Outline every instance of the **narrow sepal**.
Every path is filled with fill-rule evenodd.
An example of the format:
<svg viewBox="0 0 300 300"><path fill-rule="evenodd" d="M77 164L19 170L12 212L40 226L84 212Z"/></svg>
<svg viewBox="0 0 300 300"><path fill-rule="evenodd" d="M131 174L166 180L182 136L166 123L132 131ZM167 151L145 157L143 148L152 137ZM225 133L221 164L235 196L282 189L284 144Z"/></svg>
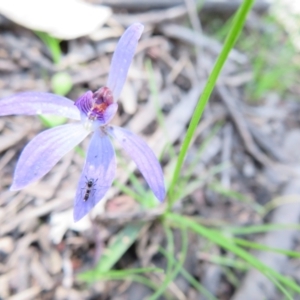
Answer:
<svg viewBox="0 0 300 300"><path fill-rule="evenodd" d="M134 23L124 32L120 39L118 43L115 51L113 55L108 78L107 85L113 93L114 101L117 101L119 97L127 76L128 71L131 63L139 40L143 31L144 27L141 23Z"/></svg>
<svg viewBox="0 0 300 300"><path fill-rule="evenodd" d="M84 129L80 123L78 124L68 124L59 126L42 132L29 142L22 152L16 167L12 186L11 186L10 190L19 190L38 180L51 170L60 159L83 140L89 133L89 132Z"/></svg>
<svg viewBox="0 0 300 300"><path fill-rule="evenodd" d="M130 131L120 127L112 126L108 127L108 133L117 140L125 151L132 159L136 164L138 168L142 174L156 197L161 201L163 201L165 197L165 191L163 173L160 165L152 150L149 147L141 138L134 134Z"/></svg>
<svg viewBox="0 0 300 300"><path fill-rule="evenodd" d="M110 187L114 179L116 170L115 155L111 142L108 136L98 129L93 135L88 150L86 160L79 182L74 203L74 222L78 221L86 215L104 196Z"/></svg>
<svg viewBox="0 0 300 300"><path fill-rule="evenodd" d="M11 115L29 115L48 114L60 116L65 117L76 120L80 120L80 114L78 109L74 106L74 102L62 96L50 93L38 92L23 92L4 98L0 100L0 116Z"/></svg>

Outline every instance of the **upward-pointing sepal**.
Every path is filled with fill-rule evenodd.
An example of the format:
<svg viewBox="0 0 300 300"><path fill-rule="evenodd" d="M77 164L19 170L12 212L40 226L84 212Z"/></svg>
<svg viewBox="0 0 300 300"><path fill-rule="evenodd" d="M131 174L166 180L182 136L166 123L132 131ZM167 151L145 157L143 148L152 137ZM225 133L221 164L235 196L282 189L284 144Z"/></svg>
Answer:
<svg viewBox="0 0 300 300"><path fill-rule="evenodd" d="M119 97L125 82L129 68L131 63L139 40L143 31L144 27L141 23L135 23L128 27L121 37L118 43L115 51L112 58L107 85L113 93L114 101L117 101Z"/></svg>

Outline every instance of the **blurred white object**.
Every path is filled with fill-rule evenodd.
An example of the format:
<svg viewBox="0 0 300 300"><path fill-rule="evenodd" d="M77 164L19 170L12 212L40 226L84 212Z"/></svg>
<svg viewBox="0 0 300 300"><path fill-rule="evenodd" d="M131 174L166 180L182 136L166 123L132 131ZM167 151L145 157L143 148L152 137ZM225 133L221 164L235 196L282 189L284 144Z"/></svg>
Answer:
<svg viewBox="0 0 300 300"><path fill-rule="evenodd" d="M0 0L0 13L6 17L23 26L32 29L46 32L55 37L62 39L72 39L92 33L104 24L111 15L112 13L111 9L107 7L97 5L92 5L79 0Z"/></svg>
<svg viewBox="0 0 300 300"><path fill-rule="evenodd" d="M272 0L271 13L284 27L290 37L292 42L298 51L300 49L300 37L299 33L300 25L300 0Z"/></svg>
<svg viewBox="0 0 300 300"><path fill-rule="evenodd" d="M73 209L70 209L65 211L59 212L54 212L51 214L50 225L50 239L52 243L57 244L61 243L66 232L70 229L78 232L82 232L87 230L91 228L91 222L88 214L86 217L85 217L79 222L74 223L73 216Z"/></svg>

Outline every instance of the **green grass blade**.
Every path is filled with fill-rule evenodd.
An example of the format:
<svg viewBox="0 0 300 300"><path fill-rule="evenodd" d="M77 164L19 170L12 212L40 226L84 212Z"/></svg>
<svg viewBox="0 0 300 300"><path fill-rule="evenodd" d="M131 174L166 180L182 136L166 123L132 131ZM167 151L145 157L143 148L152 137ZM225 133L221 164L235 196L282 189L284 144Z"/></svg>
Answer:
<svg viewBox="0 0 300 300"><path fill-rule="evenodd" d="M144 277L145 276L137 275L133 275L129 277L129 281L130 280L143 284L148 287L152 289L153 291L157 290L157 285L150 280ZM164 296L167 300L171 300L172 298L166 293L165 292Z"/></svg>
<svg viewBox="0 0 300 300"><path fill-rule="evenodd" d="M281 283L275 278L270 275L270 279L271 277L274 284L275 284L277 288L281 291L283 295L285 295L286 298L284 299L290 300L294 300L294 298Z"/></svg>
<svg viewBox="0 0 300 300"><path fill-rule="evenodd" d="M119 151L116 151L116 154L120 163L122 167L127 173L128 178L133 188L133 189L118 181L115 184L121 191L130 196L140 203L142 207L146 209L156 207L158 203L157 199L156 199L151 190L150 191L145 189L144 185L142 183L134 173L129 169L128 165L119 153Z"/></svg>
<svg viewBox="0 0 300 300"><path fill-rule="evenodd" d="M202 141L200 146L196 153L195 157L192 160L186 171L184 173L184 181L186 181L185 183L189 182L193 174L195 169L198 165L200 161L201 157L203 153L207 148L207 147L211 142L213 138L217 135L222 127L223 123L224 122L218 122L211 130L207 137Z"/></svg>
<svg viewBox="0 0 300 300"><path fill-rule="evenodd" d="M249 265L244 262L243 261L227 257L223 257L223 256L208 254L207 252L207 261L218 265L223 266L234 268L240 270L245 271L249 269ZM200 257L201 259L201 256Z"/></svg>
<svg viewBox="0 0 300 300"><path fill-rule="evenodd" d="M168 205L169 209L172 207L175 187L178 181L179 175L188 149L193 136L197 127L199 121L205 108L211 94L216 83L219 75L226 61L229 54L242 30L244 24L247 16L255 0L244 0L239 9L233 21L232 26L226 39L222 50L218 58L204 88L202 95L201 95L191 120L179 154L173 177L171 183L169 190L169 194Z"/></svg>
<svg viewBox="0 0 300 300"><path fill-rule="evenodd" d="M225 233L233 235L245 235L249 234L262 233L271 231L288 230L288 229L295 230L300 230L300 225L298 224L264 224L262 225L255 225L244 227L226 227L221 230Z"/></svg>
<svg viewBox="0 0 300 300"><path fill-rule="evenodd" d="M217 298L216 298L204 287L188 272L183 268L182 269L181 267L180 272L185 279L197 290L198 290L200 294L204 295L208 300L217 300ZM178 265L179 264L170 253L164 249L160 247L159 250L159 252L163 254L167 259L168 261L172 261L173 266L174 265Z"/></svg>
<svg viewBox="0 0 300 300"><path fill-rule="evenodd" d="M157 290L157 285L147 278L139 274L141 273L141 272L129 274L123 275L125 274L116 274L113 276L111 276L110 272L107 273L100 277L94 278L96 277L91 277L83 276L82 273L79 277L81 280L89 283L93 283L96 280L111 281L116 280L120 280L133 281L144 285L155 291ZM171 299L168 294L165 294L166 299L171 300ZM144 273L152 272L149 267L148 269L150 270Z"/></svg>
<svg viewBox="0 0 300 300"><path fill-rule="evenodd" d="M53 62L57 65L60 61L62 53L61 51L60 44L60 40L59 40L56 38L51 36L45 32L37 31L35 31L35 33L45 44L48 48L52 56Z"/></svg>
<svg viewBox="0 0 300 300"><path fill-rule="evenodd" d="M172 254L168 257L167 258L167 267L166 274L169 274L171 271L173 267L174 261L169 258L174 256L174 240L172 231L169 226L167 226L164 222L164 230L166 235L167 243L167 252Z"/></svg>
<svg viewBox="0 0 300 300"><path fill-rule="evenodd" d="M127 279L129 276L134 275L145 273L159 272L163 272L163 270L158 268L137 268L135 269L117 270L113 270L102 273L100 272L90 272L90 271L80 274L79 274L78 278L83 281L89 282L93 282L97 280L118 280Z"/></svg>
<svg viewBox="0 0 300 300"><path fill-rule="evenodd" d="M291 203L299 203L299 196L297 195L285 195L283 196L277 197L269 202L265 205L264 206L264 216L271 212L271 211L277 207Z"/></svg>
<svg viewBox="0 0 300 300"><path fill-rule="evenodd" d="M260 250L266 251L279 253L290 257L296 258L300 258L300 253L298 252L287 250L276 248L271 247L258 243L242 239L237 238L233 238L233 240L236 244L241 246L250 248Z"/></svg>
<svg viewBox="0 0 300 300"><path fill-rule="evenodd" d="M132 189L128 187L124 184L115 179L113 185L117 187L120 191L136 200L140 203L143 204L144 200L144 198L137 193Z"/></svg>
<svg viewBox="0 0 300 300"><path fill-rule="evenodd" d="M176 277L182 268L185 260L188 248L188 242L187 231L183 229L181 230L182 244L182 249L181 249L179 262L175 267L173 271L167 275L164 281L161 285L159 289L150 297L149 296L148 300L154 300L159 299L159 298L166 290L168 286Z"/></svg>
<svg viewBox="0 0 300 300"><path fill-rule="evenodd" d="M262 273L278 287L278 289L282 290L282 286L277 284L278 283L283 284L287 287L300 294L300 286L293 280L280 274L271 268L267 266L261 262L252 255L247 252L243 249L239 247L232 243L232 241L215 230L209 229L205 227L186 217L171 213L167 213L165 216L167 220L172 221L176 224L180 224L186 226L195 232L211 241L225 249L235 254L244 260Z"/></svg>
<svg viewBox="0 0 300 300"><path fill-rule="evenodd" d="M151 60L147 59L145 64L146 72L148 76L149 87L151 95L154 100L154 104L156 112L156 116L160 129L163 130L164 136L166 139L166 145L165 150L168 150L168 154L170 155L171 159L176 157L175 156L175 150L169 138L168 130L166 127L164 115L162 111L161 106L158 102L159 100L159 94L156 81L154 72Z"/></svg>
<svg viewBox="0 0 300 300"><path fill-rule="evenodd" d="M225 188L220 182L215 181L208 185L208 188L214 191L219 194L224 196L244 203L251 207L252 209L260 215L263 215L265 210L263 206L251 200L251 199L244 195L234 190Z"/></svg>
<svg viewBox="0 0 300 300"><path fill-rule="evenodd" d="M178 185L178 189L174 199L177 200L182 199L188 196L194 192L194 191L203 186L209 181L213 178L213 176L219 173L223 170L228 168L229 166L228 162L225 162L218 165L212 166L206 173L202 174L202 176L194 180L186 181L185 177L180 181Z"/></svg>
<svg viewBox="0 0 300 300"><path fill-rule="evenodd" d="M102 274L109 271L119 260L128 249L136 240L142 228L143 223L139 222L140 223L134 223L126 225L123 229L121 229L115 237L113 242L106 248L95 269L85 272L80 275L84 276L97 276L97 274Z"/></svg>

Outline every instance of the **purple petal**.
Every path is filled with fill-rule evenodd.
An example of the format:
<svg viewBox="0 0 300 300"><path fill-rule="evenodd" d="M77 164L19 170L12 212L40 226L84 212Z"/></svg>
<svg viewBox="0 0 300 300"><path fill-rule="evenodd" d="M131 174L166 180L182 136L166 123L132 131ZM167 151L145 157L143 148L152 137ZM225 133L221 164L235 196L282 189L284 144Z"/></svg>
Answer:
<svg viewBox="0 0 300 300"><path fill-rule="evenodd" d="M114 179L116 170L115 155L111 142L106 134L99 130L96 130L93 135L89 147L85 164L78 184L74 206L74 221L76 222L86 215L104 196L110 187ZM88 189L88 181L90 181L91 185Z"/></svg>
<svg viewBox="0 0 300 300"><path fill-rule="evenodd" d="M144 28L142 24L138 23L134 23L124 32L120 39L118 43L115 51L113 55L111 64L110 69L107 85L113 93L114 101L118 100L120 94L126 79L129 67L133 58L137 45Z"/></svg>
<svg viewBox="0 0 300 300"><path fill-rule="evenodd" d="M126 129L114 126L110 126L108 129L108 133L118 140L118 141L126 152L132 159L135 163L155 195L160 201L163 201L165 197L165 191L163 173L160 165L157 159L152 151L146 143L142 139Z"/></svg>
<svg viewBox="0 0 300 300"><path fill-rule="evenodd" d="M64 97L55 94L39 92L25 92L17 94L1 99L0 102L0 116L9 115L25 115L48 114L61 116L76 120L80 120L80 114L78 110L74 105L74 102Z"/></svg>
<svg viewBox="0 0 300 300"><path fill-rule="evenodd" d="M80 112L85 114L86 115L88 114L92 106L93 102L92 100L93 96L93 92L91 91L87 91L76 100L74 104L80 111Z"/></svg>
<svg viewBox="0 0 300 300"><path fill-rule="evenodd" d="M62 125L42 132L35 137L24 149L20 157L16 167L12 187L11 185L11 190L19 190L36 181L50 171L59 160L85 138L90 133L84 129L81 124L75 123L77 124L72 124Z"/></svg>

